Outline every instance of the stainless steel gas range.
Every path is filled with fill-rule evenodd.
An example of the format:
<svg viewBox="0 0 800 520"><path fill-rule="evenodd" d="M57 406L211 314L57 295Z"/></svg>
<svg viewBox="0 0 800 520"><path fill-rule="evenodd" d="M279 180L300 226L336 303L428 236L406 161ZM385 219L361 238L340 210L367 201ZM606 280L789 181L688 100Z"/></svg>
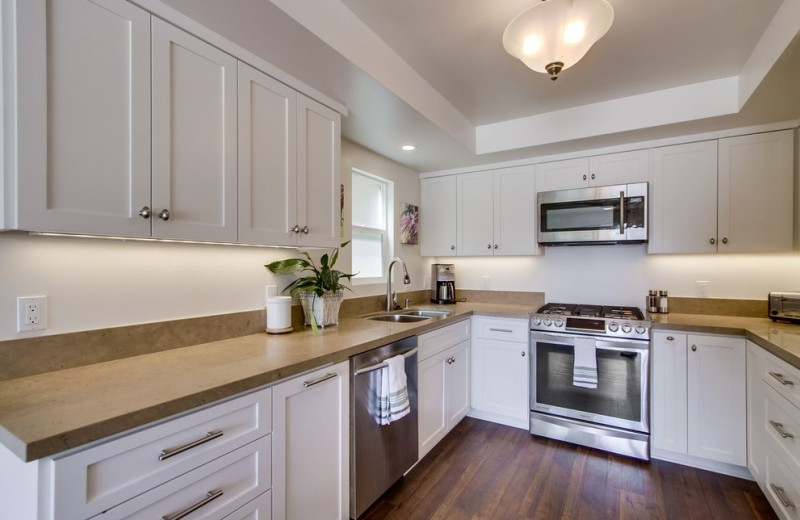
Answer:
<svg viewBox="0 0 800 520"><path fill-rule="evenodd" d="M530 433L646 460L650 459L649 438L649 349L650 323L639 308L550 303L531 315Z"/></svg>

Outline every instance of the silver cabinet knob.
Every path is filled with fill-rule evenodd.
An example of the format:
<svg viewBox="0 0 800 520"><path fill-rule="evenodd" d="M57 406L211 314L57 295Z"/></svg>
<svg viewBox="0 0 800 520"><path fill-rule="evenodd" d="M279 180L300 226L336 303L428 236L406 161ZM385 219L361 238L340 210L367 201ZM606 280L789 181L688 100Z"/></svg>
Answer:
<svg viewBox="0 0 800 520"><path fill-rule="evenodd" d="M142 217L142 218L149 219L152 214L152 213L151 209L147 206L143 206L138 213L138 215Z"/></svg>
<svg viewBox="0 0 800 520"><path fill-rule="evenodd" d="M712 245L716 244L716 242L715 238L711 238L709 241L710 244Z"/></svg>
<svg viewBox="0 0 800 520"><path fill-rule="evenodd" d="M591 174L591 178L593 181L596 177L595 174Z"/></svg>
<svg viewBox="0 0 800 520"><path fill-rule="evenodd" d="M668 341L674 341L674 337L672 336L667 336L666 339Z"/></svg>
<svg viewBox="0 0 800 520"><path fill-rule="evenodd" d="M582 177L582 180L587 180L587 175L584 174Z"/></svg>
<svg viewBox="0 0 800 520"><path fill-rule="evenodd" d="M159 212L157 216L162 220L164 221L168 221L170 217L170 213L168 209L164 209Z"/></svg>
<svg viewBox="0 0 800 520"><path fill-rule="evenodd" d="M525 357L526 354L525 351L521 351L521 356L524 357Z"/></svg>
<svg viewBox="0 0 800 520"><path fill-rule="evenodd" d="M304 226L301 231L303 232L301 233L308 235L309 233L309 228L308 226Z"/></svg>
<svg viewBox="0 0 800 520"><path fill-rule="evenodd" d="M697 351L697 347L696 345L692 345L691 348L692 351Z"/></svg>
<svg viewBox="0 0 800 520"><path fill-rule="evenodd" d="M455 250L455 245L451 245L451 249L450 247L451 250Z"/></svg>
<svg viewBox="0 0 800 520"><path fill-rule="evenodd" d="M727 237L723 237L722 239L722 243L727 245L728 241Z"/></svg>
<svg viewBox="0 0 800 520"><path fill-rule="evenodd" d="M494 244L494 248L495 250L498 249L498 244Z"/></svg>
<svg viewBox="0 0 800 520"><path fill-rule="evenodd" d="M492 247L492 245L491 244L487 244L487 249L491 249Z"/></svg>
<svg viewBox="0 0 800 520"><path fill-rule="evenodd" d="M300 232L300 228L299 225L295 225L290 231L296 234Z"/></svg>

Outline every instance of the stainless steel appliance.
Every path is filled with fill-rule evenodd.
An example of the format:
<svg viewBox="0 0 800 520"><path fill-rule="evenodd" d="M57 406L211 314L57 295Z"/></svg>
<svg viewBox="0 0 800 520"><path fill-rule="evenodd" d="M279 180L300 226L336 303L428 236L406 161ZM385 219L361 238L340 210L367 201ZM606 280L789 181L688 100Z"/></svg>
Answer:
<svg viewBox="0 0 800 520"><path fill-rule="evenodd" d="M431 269L431 282L432 286L431 293L431 302L439 304L452 304L456 303L455 288L455 268L454 264L432 264Z"/></svg>
<svg viewBox="0 0 800 520"><path fill-rule="evenodd" d="M418 461L418 405L417 382L417 337L412 337L362 353L350 359L351 409L350 491L350 518L358 518L395 482ZM411 410L408 415L387 425L380 425L375 416L375 404L378 380L376 372L386 366L385 360L397 355L405 355L405 369Z"/></svg>
<svg viewBox="0 0 800 520"><path fill-rule="evenodd" d="M800 292L769 292L769 316L774 321L784 321L800 323Z"/></svg>
<svg viewBox="0 0 800 520"><path fill-rule="evenodd" d="M574 245L597 244L640 243L648 240L647 216L648 210L647 204L648 183L641 183L541 192L537 194L537 202L539 219L538 242L544 245Z"/></svg>
<svg viewBox="0 0 800 520"><path fill-rule="evenodd" d="M650 323L638 308L564 304L547 304L531 316L530 433L642 459L649 460L649 339ZM581 379L576 379L576 359L579 350L592 356L596 362L595 384L580 384Z"/></svg>

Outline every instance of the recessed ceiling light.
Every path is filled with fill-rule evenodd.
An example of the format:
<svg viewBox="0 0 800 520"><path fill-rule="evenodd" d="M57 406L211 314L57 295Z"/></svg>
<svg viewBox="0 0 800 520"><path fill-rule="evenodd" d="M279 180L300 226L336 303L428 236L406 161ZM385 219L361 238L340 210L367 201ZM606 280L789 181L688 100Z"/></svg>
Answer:
<svg viewBox="0 0 800 520"><path fill-rule="evenodd" d="M411 144L407 144L400 147L405 151L412 151L416 149L416 146Z"/></svg>

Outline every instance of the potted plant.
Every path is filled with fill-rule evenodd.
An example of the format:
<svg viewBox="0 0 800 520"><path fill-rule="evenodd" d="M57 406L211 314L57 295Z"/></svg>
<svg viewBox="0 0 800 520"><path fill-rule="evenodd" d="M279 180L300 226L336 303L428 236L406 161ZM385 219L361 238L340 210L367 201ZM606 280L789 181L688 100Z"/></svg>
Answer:
<svg viewBox="0 0 800 520"><path fill-rule="evenodd" d="M264 265L268 270L276 274L308 273L307 275L298 277L282 290L289 291L292 297L298 297L303 308L305 319L305 324L310 324L315 333L318 326L323 326L338 324L338 315L344 289L351 290L341 283L342 279L350 280L354 274L348 274L333 268L338 258L340 248L335 248L330 255L326 253L322 255L319 261L319 266L315 263L307 252L299 253L305 258L295 258L277 261ZM342 243L339 247L345 247L350 241Z"/></svg>

